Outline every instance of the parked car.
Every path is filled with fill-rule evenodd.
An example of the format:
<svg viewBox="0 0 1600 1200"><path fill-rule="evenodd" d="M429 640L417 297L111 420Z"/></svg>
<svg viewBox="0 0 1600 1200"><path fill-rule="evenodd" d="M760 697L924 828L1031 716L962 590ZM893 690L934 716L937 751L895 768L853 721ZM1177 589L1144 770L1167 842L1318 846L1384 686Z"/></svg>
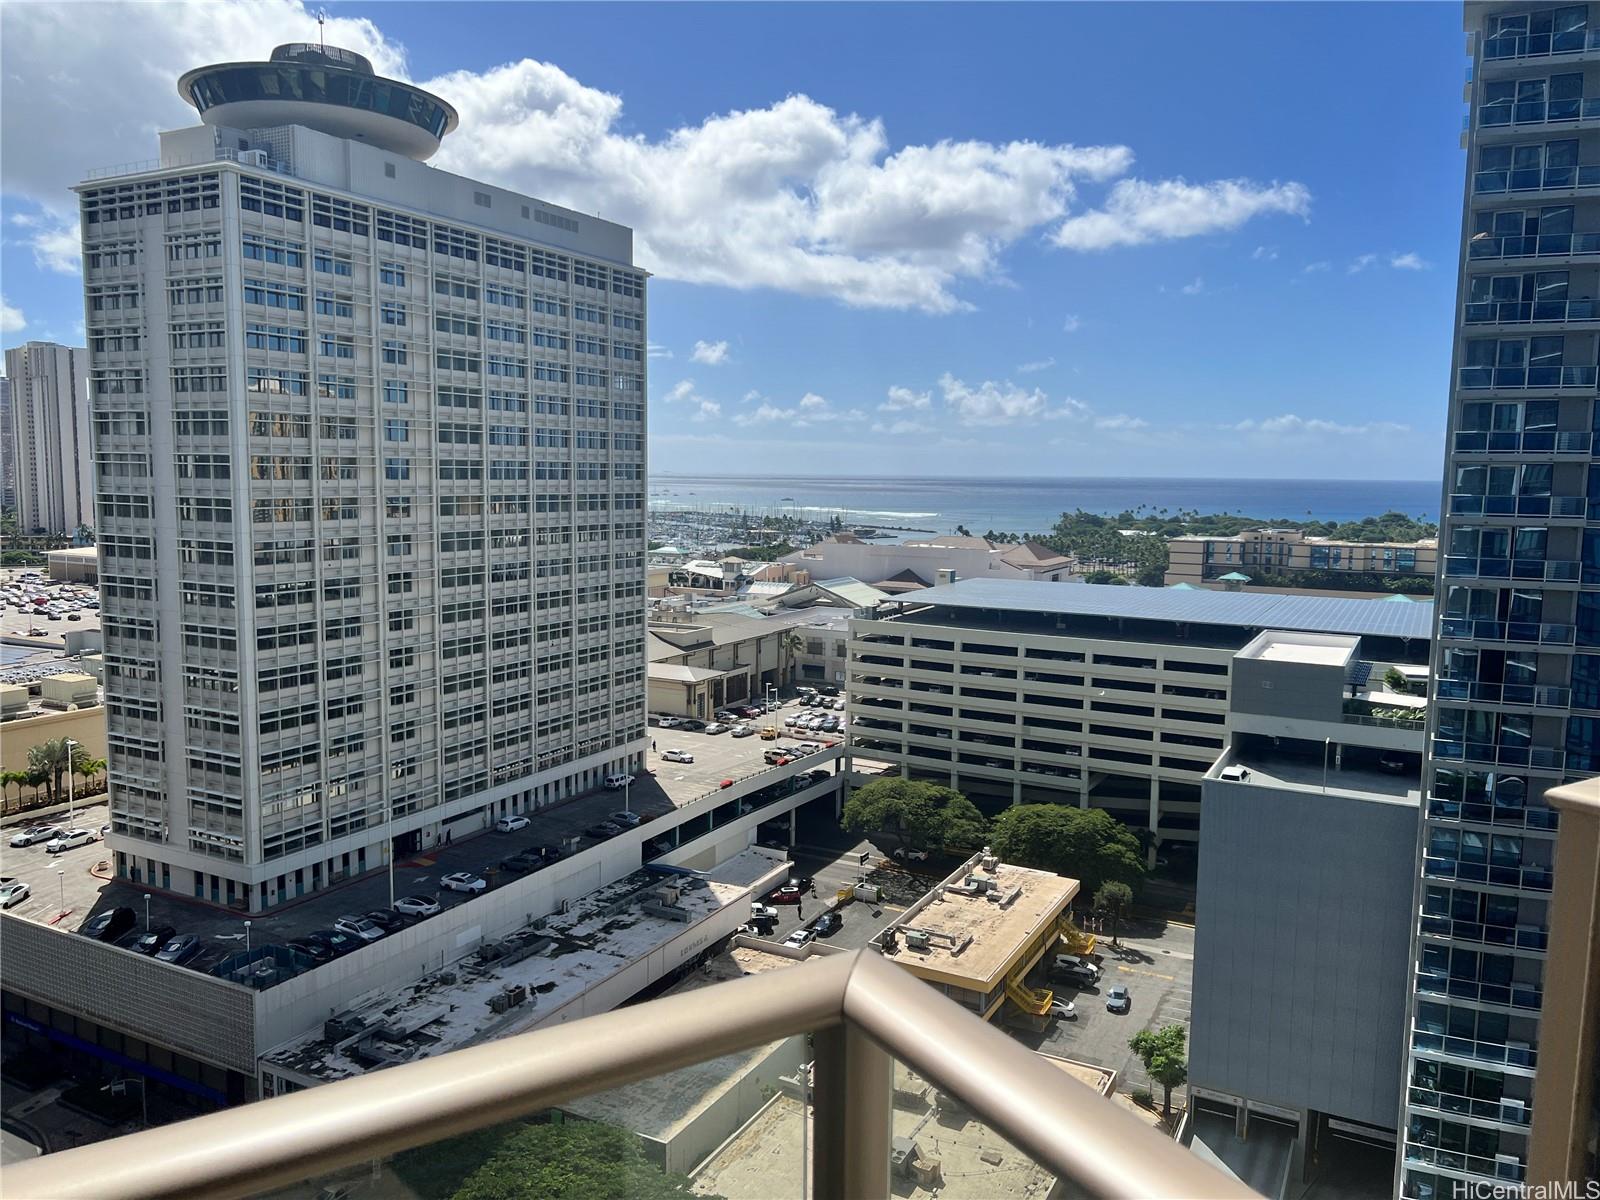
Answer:
<svg viewBox="0 0 1600 1200"><path fill-rule="evenodd" d="M0 885L0 907L8 909L28 898L30 891L29 885L25 882L18 880L10 880Z"/></svg>
<svg viewBox="0 0 1600 1200"><path fill-rule="evenodd" d="M901 847L896 847L891 853L892 858L905 862L925 862L929 857L929 852L925 849Z"/></svg>
<svg viewBox="0 0 1600 1200"><path fill-rule="evenodd" d="M804 947L817 937L816 931L808 927L800 927L792 931L785 940L783 945L796 948Z"/></svg>
<svg viewBox="0 0 1600 1200"><path fill-rule="evenodd" d="M88 829L74 829L60 834L46 843L45 849L48 854L57 854L76 847L91 844L94 840L94 834Z"/></svg>
<svg viewBox="0 0 1600 1200"><path fill-rule="evenodd" d="M555 845L543 845L536 849L546 865L559 861L567 856L565 851Z"/></svg>
<svg viewBox="0 0 1600 1200"><path fill-rule="evenodd" d="M287 944L290 948L298 951L310 958L317 965L331 960L334 956L331 947L318 940L308 936L291 940Z"/></svg>
<svg viewBox="0 0 1600 1200"><path fill-rule="evenodd" d="M729 709L720 709L713 714L716 721L731 723L736 722L740 716L739 712Z"/></svg>
<svg viewBox="0 0 1600 1200"><path fill-rule="evenodd" d="M80 931L85 936L105 942L114 942L133 929L136 923L135 913L131 908L117 907L100 913L89 920Z"/></svg>
<svg viewBox="0 0 1600 1200"><path fill-rule="evenodd" d="M364 940L353 935L336 929L313 931L306 936L307 940L326 946L334 958L347 954L365 944Z"/></svg>
<svg viewBox="0 0 1600 1200"><path fill-rule="evenodd" d="M500 863L500 869L510 872L520 874L532 873L541 869L546 865L544 859L534 850L526 850L510 857Z"/></svg>
<svg viewBox="0 0 1600 1200"><path fill-rule="evenodd" d="M186 934L171 938L155 956L156 960L177 965L182 965L191 961L201 953L204 948L204 944L199 936L194 934Z"/></svg>
<svg viewBox="0 0 1600 1200"><path fill-rule="evenodd" d="M689 752L679 749L670 749L663 752L661 756L663 761L689 764L695 761L694 756Z"/></svg>
<svg viewBox="0 0 1600 1200"><path fill-rule="evenodd" d="M373 910L364 914L365 919L389 934L405 927L408 923L400 913L390 910Z"/></svg>
<svg viewBox="0 0 1600 1200"><path fill-rule="evenodd" d="M680 727L683 723L682 719L677 717L664 715L659 720L658 724L661 729L671 729Z"/></svg>
<svg viewBox="0 0 1600 1200"><path fill-rule="evenodd" d="M842 915L835 911L830 911L822 914L814 923L813 927L818 937L830 937L843 927Z"/></svg>
<svg viewBox="0 0 1600 1200"><path fill-rule="evenodd" d="M785 765L791 760L789 754L785 749L773 748L763 752L763 761L768 765Z"/></svg>
<svg viewBox="0 0 1600 1200"><path fill-rule="evenodd" d="M1060 976L1069 977L1076 976L1085 979L1091 983L1097 982L1101 975L1101 968L1089 959L1079 956L1067 954L1056 955L1052 963L1052 972Z"/></svg>
<svg viewBox="0 0 1600 1200"><path fill-rule="evenodd" d="M487 882L481 877L471 872L458 872L444 875L440 882L442 887L448 890L473 894L481 892L487 889Z"/></svg>
<svg viewBox="0 0 1600 1200"><path fill-rule="evenodd" d="M626 830L610 821L604 821L591 826L584 830L585 835L597 841L604 841L619 835Z"/></svg>
<svg viewBox="0 0 1600 1200"><path fill-rule="evenodd" d="M644 820L640 814L632 811L617 811L608 814L607 819L612 823L628 828L635 828Z"/></svg>
<svg viewBox="0 0 1600 1200"><path fill-rule="evenodd" d="M609 790L620 790L632 783L635 777L629 773L614 773L606 776L604 783L605 788Z"/></svg>
<svg viewBox="0 0 1600 1200"><path fill-rule="evenodd" d="M691 718L684 718L680 723L680 727L686 730L693 732L703 731L706 727L706 723L697 719Z"/></svg>
<svg viewBox="0 0 1600 1200"><path fill-rule="evenodd" d="M797 905L801 904L805 894L803 890L793 885L783 885L772 890L763 897L764 902L769 905Z"/></svg>
<svg viewBox="0 0 1600 1200"><path fill-rule="evenodd" d="M132 948L136 953L147 956L154 956L171 940L176 936L177 932L175 928L169 925L161 925L152 928L135 942Z"/></svg>
<svg viewBox="0 0 1600 1200"><path fill-rule="evenodd" d="M714 721L706 726L704 732L708 735L717 735L727 732L731 728L730 724L725 723L718 721Z"/></svg>
<svg viewBox="0 0 1600 1200"><path fill-rule="evenodd" d="M752 725L742 723L734 726L730 732L733 738L745 738L754 735L756 731Z"/></svg>
<svg viewBox="0 0 1600 1200"><path fill-rule="evenodd" d="M35 825L22 829L11 837L9 845L13 847L26 847L42 842L47 842L62 835L65 831L60 827L49 825Z"/></svg>
<svg viewBox="0 0 1600 1200"><path fill-rule="evenodd" d="M509 815L498 820L495 827L497 832L506 833L513 832L528 827L531 823L528 817L520 815Z"/></svg>
<svg viewBox="0 0 1600 1200"><path fill-rule="evenodd" d="M415 916L430 916L440 912L440 905L436 898L432 898L421 895L409 895L396 900L393 906L395 911L403 914Z"/></svg>
<svg viewBox="0 0 1600 1200"><path fill-rule="evenodd" d="M364 942L375 941L385 936L385 930L365 917L347 915L341 917L335 922L333 927L336 931L354 936Z"/></svg>
<svg viewBox="0 0 1600 1200"><path fill-rule="evenodd" d="M753 902L750 909L752 919L776 919L779 914L775 908L765 904Z"/></svg>
<svg viewBox="0 0 1600 1200"><path fill-rule="evenodd" d="M1051 1002L1049 1009L1049 1015L1061 1020L1076 1020L1077 1012L1072 1002L1056 999Z"/></svg>
<svg viewBox="0 0 1600 1200"><path fill-rule="evenodd" d="M1378 765L1380 769L1388 773L1397 774L1407 773L1409 766L1405 755L1395 751L1383 751L1378 758Z"/></svg>
<svg viewBox="0 0 1600 1200"><path fill-rule="evenodd" d="M1128 1013L1131 1008L1131 995L1129 989L1124 985L1119 984L1112 987L1107 995L1106 1004L1107 1011L1114 1013Z"/></svg>
<svg viewBox="0 0 1600 1200"><path fill-rule="evenodd" d="M796 887L803 891L811 891L814 885L814 881L813 877L805 875L792 875L785 886L791 886Z"/></svg>

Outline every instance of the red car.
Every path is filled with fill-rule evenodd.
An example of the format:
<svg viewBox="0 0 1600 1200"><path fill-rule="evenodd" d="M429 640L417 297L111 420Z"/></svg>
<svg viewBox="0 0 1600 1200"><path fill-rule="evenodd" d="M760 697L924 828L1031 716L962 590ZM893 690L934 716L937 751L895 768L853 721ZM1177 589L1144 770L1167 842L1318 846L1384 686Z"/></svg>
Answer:
<svg viewBox="0 0 1600 1200"><path fill-rule="evenodd" d="M787 884L774 889L764 897L764 902L772 905L786 904L800 905L805 893L801 888L792 884Z"/></svg>

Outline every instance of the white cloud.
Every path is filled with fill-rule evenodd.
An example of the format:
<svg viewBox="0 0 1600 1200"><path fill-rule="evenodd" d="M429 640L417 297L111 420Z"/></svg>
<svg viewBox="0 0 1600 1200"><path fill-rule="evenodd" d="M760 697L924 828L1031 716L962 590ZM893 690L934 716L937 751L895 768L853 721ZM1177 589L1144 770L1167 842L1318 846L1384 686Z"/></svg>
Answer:
<svg viewBox="0 0 1600 1200"><path fill-rule="evenodd" d="M1398 433L1409 432L1409 427L1398 423L1383 421L1356 425L1344 424L1320 418L1307 418L1294 414L1284 414L1262 420L1246 419L1225 428L1231 431L1272 436L1303 437L1318 435L1367 435L1375 433Z"/></svg>
<svg viewBox="0 0 1600 1200"><path fill-rule="evenodd" d="M722 409L720 403L712 400L700 398L698 402L697 411L691 419L695 421L700 422L721 416Z"/></svg>
<svg viewBox="0 0 1600 1200"><path fill-rule="evenodd" d="M758 408L733 414L734 423L745 427L780 423L797 428L805 428L815 424L860 422L866 419L866 414L858 409L840 410L835 408L822 396L809 392L804 394L794 407L783 407L761 396Z"/></svg>
<svg viewBox="0 0 1600 1200"><path fill-rule="evenodd" d="M664 346L650 341L647 345L647 356L651 359L671 359L675 356L672 351Z"/></svg>
<svg viewBox="0 0 1600 1200"><path fill-rule="evenodd" d="M1300 184L1121 180L1098 210L1079 191L1123 177L1134 161L1129 147L973 140L896 146L881 118L839 111L802 94L747 109L704 115L653 136L638 133L619 95L586 85L554 65L523 58L480 71L461 70L418 83L453 103L462 121L433 161L442 168L537 195L632 226L639 262L662 278L743 289L769 288L866 307L948 312L966 307L961 285L1002 278L1004 253L1046 232L1058 245L1087 249L1233 229L1254 215L1275 211L1305 214L1310 196ZM5 191L12 204L30 200L50 219L30 232L35 251L50 269L70 269L76 257L75 205L68 189L89 168L154 154L156 131L194 124L196 114L176 96L172 81L196 63L260 59L287 36L311 36L316 24L303 0L175 0L159 5L86 2L71 5L11 4L0 9L6 61L0 135L6 146ZM367 19L334 16L327 21L326 40L370 56L380 74L408 78L405 49Z"/></svg>
<svg viewBox="0 0 1600 1200"><path fill-rule="evenodd" d="M27 323L24 313L21 309L12 305L4 297L0 295L0 333L11 333L18 332L25 328Z"/></svg>
<svg viewBox="0 0 1600 1200"><path fill-rule="evenodd" d="M1082 323L1080 317L1076 314L1068 314L1065 318L1063 325L1063 332L1069 334L1077 332L1081 327Z"/></svg>
<svg viewBox="0 0 1600 1200"><path fill-rule="evenodd" d="M1377 262L1378 255L1370 253L1365 253L1356 257L1347 267L1347 274L1358 274Z"/></svg>
<svg viewBox="0 0 1600 1200"><path fill-rule="evenodd" d="M1278 248L1274 246L1258 245L1252 253L1252 259L1260 261L1271 261L1276 260L1279 256Z"/></svg>
<svg viewBox="0 0 1600 1200"><path fill-rule="evenodd" d="M1132 246L1235 229L1257 216L1271 214L1308 215L1312 195L1304 185L1296 182L1262 185L1243 179L1191 184L1181 179L1152 182L1140 179L1124 179L1113 185L1102 208L1067 218L1051 237L1057 246L1077 250L1102 250L1120 246Z"/></svg>
<svg viewBox="0 0 1600 1200"><path fill-rule="evenodd" d="M663 398L665 402L670 403L682 400L692 396L694 392L694 381L690 379L685 379L676 384Z"/></svg>
<svg viewBox="0 0 1600 1200"><path fill-rule="evenodd" d="M36 266L43 270L72 275L81 273L81 240L77 221L42 211L36 214L16 213L10 217L11 223L29 232L22 239L30 247Z"/></svg>
<svg viewBox="0 0 1600 1200"><path fill-rule="evenodd" d="M874 433L896 436L918 434L925 434L933 432L933 427L924 422L910 419L899 419L891 422L874 422L869 429Z"/></svg>
<svg viewBox="0 0 1600 1200"><path fill-rule="evenodd" d="M1149 422L1141 418L1131 416L1127 414L1116 414L1109 416L1096 418L1093 425L1097 429L1107 431L1132 432L1149 428Z"/></svg>
<svg viewBox="0 0 1600 1200"><path fill-rule="evenodd" d="M705 341L697 340L691 354L691 358L694 362L712 366L721 365L727 360L729 348L728 342L724 340L711 343Z"/></svg>
<svg viewBox="0 0 1600 1200"><path fill-rule="evenodd" d="M969 426L989 426L1065 418L1082 419L1089 415L1088 406L1070 397L1053 407L1047 394L1040 389L1025 389L1009 382L985 381L974 388L947 372L939 380L945 404L955 412L961 424Z"/></svg>
<svg viewBox="0 0 1600 1200"><path fill-rule="evenodd" d="M1204 279L1198 276L1190 283L1182 286L1181 290L1184 295L1198 295L1204 291Z"/></svg>
<svg viewBox="0 0 1600 1200"><path fill-rule="evenodd" d="M1407 270L1426 270L1432 265L1423 260L1416 252L1392 253L1388 264L1393 268Z"/></svg>
<svg viewBox="0 0 1600 1200"><path fill-rule="evenodd" d="M1331 269L1331 264L1327 261L1324 260L1307 263L1303 269L1303 273L1314 273L1325 272Z"/></svg>
<svg viewBox="0 0 1600 1200"><path fill-rule="evenodd" d="M1056 360L1053 356L1042 360L1031 361L1018 365L1016 369L1018 373L1034 373L1048 369L1056 365Z"/></svg>
<svg viewBox="0 0 1600 1200"><path fill-rule="evenodd" d="M896 385L888 388L887 399L877 407L883 411L928 410L931 405L931 392L915 392L911 389Z"/></svg>

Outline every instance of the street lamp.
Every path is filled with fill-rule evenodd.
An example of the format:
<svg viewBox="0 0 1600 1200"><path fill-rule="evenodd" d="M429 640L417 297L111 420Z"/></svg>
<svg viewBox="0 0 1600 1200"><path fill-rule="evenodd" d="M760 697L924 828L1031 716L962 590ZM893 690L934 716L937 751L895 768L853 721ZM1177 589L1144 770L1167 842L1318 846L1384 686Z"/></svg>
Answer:
<svg viewBox="0 0 1600 1200"><path fill-rule="evenodd" d="M247 956L251 949L251 927L252 923L249 919L243 922L245 934Z"/></svg>
<svg viewBox="0 0 1600 1200"><path fill-rule="evenodd" d="M74 807L74 786L73 753L78 744L73 739L67 738L63 740L67 751L67 768L69 791L69 807L67 827L69 831L75 826Z"/></svg>
<svg viewBox="0 0 1600 1200"><path fill-rule="evenodd" d="M151 927L150 916L150 902L152 897L149 893L145 893L143 897L145 912L145 920L146 932L148 933Z"/></svg>
<svg viewBox="0 0 1600 1200"><path fill-rule="evenodd" d="M64 868L58 868L57 871L60 896L60 912L65 913L66 909L64 894Z"/></svg>
<svg viewBox="0 0 1600 1200"><path fill-rule="evenodd" d="M777 685L767 684L765 690L767 701L767 712L770 713L775 709L776 705L775 701L778 690Z"/></svg>
<svg viewBox="0 0 1600 1200"><path fill-rule="evenodd" d="M625 777L623 789L624 791L624 812L631 812L631 805L630 800L632 775L628 773Z"/></svg>

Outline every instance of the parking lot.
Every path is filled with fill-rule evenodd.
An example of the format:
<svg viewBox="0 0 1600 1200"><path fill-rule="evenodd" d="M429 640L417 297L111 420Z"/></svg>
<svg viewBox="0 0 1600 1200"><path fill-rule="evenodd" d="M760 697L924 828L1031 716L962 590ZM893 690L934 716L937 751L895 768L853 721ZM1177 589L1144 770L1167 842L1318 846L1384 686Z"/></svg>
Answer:
<svg viewBox="0 0 1600 1200"><path fill-rule="evenodd" d="M1194 928L1173 922L1136 922L1120 935L1121 949L1111 947L1109 935L1100 935L1096 951L1101 957L1102 978L1097 986L1083 989L1061 981L1042 983L1076 1006L1077 1020L1056 1022L1043 1034L1013 1029L1013 1036L1039 1051L1117 1070L1119 1092L1150 1088L1159 1102L1161 1091L1150 1083L1137 1056L1128 1047L1127 1042L1136 1032L1177 1024L1189 1029L1192 989ZM1118 983L1129 988L1132 1008L1125 1014L1110 1013L1105 1006L1106 993Z"/></svg>
<svg viewBox="0 0 1600 1200"><path fill-rule="evenodd" d="M52 581L43 577L43 568L0 569L0 637L24 639L35 643L63 645L66 631L99 630L98 591L93 585ZM45 596L49 603L43 607L30 603L34 596ZM60 615L50 616L50 607L55 607ZM92 600L96 607L87 607Z"/></svg>

